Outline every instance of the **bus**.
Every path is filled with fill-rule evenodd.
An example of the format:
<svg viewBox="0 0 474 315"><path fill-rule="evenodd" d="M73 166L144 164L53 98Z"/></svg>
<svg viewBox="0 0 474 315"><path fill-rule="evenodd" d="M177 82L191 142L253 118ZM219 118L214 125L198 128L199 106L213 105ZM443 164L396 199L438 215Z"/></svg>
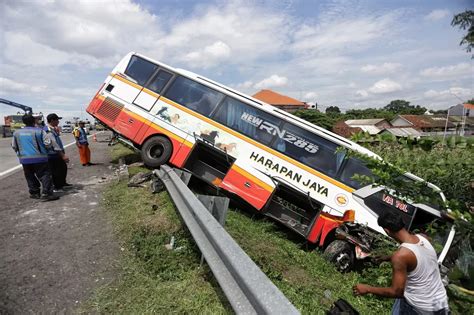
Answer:
<svg viewBox="0 0 474 315"><path fill-rule="evenodd" d="M250 206L257 211L272 218L302 236L309 242L320 246L341 271L349 270L357 259L363 259L369 255L378 233L386 234L377 224L378 215L383 211L394 211L401 215L409 230L422 229L432 222L444 220L443 212L431 205L412 203L399 199L382 187L365 186L353 179L355 174L372 175L363 162L346 152L353 151L373 157L377 157L374 153L349 140L219 83L189 71L172 67L131 51L121 60L107 77L87 108L87 112L105 126L140 149L142 158L147 167L156 168L165 163L188 171L201 180ZM438 259L442 262L454 237L454 229L450 230ZM434 184L427 185L438 192L441 203L445 201L443 193ZM406 180L419 182L423 180L407 172Z"/></svg>

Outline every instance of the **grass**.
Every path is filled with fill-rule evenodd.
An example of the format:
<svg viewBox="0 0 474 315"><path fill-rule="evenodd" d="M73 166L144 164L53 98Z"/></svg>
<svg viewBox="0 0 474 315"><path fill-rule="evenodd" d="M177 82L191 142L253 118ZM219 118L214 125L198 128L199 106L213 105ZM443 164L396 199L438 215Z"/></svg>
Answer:
<svg viewBox="0 0 474 315"><path fill-rule="evenodd" d="M83 306L82 312L115 313L186 313L223 314L234 313L206 265L200 266L200 254L192 238L181 221L167 193L152 194L148 188L128 188L125 181L110 184L105 192L103 205L111 219L124 249L120 265L120 273L115 281L99 289L91 300ZM307 250L303 239L290 240L285 228L265 219L253 219L245 212L234 210L227 213L226 228L230 234L274 283L303 314L324 314L337 298L343 298L350 302L361 314L388 314L393 300L370 296L356 297L352 296L352 286L360 282L381 285L386 285L391 271L389 264L384 264L379 268L366 269L361 273L353 273L341 274L330 264L325 261L318 250ZM112 149L113 158L136 154L131 150L117 144ZM177 250L167 250L164 245L169 243L172 236L175 236ZM130 173L148 170L131 166Z"/></svg>

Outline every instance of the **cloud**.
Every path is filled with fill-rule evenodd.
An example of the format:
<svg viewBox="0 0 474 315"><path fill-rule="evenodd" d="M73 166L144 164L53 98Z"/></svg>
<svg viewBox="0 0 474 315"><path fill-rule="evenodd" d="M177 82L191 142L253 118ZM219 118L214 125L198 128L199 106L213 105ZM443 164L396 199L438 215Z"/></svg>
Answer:
<svg viewBox="0 0 474 315"><path fill-rule="evenodd" d="M432 89L429 90L424 93L424 97L433 101L447 101L451 103L460 102L463 98L465 101L472 97L472 90L467 88L459 87L451 87L451 88L444 90L439 91Z"/></svg>
<svg viewBox="0 0 474 315"><path fill-rule="evenodd" d="M438 80L447 80L459 78L464 77L472 76L473 72L473 67L468 63L458 63L460 64L441 67L435 67L427 68L421 71L420 70L420 75L433 79Z"/></svg>
<svg viewBox="0 0 474 315"><path fill-rule="evenodd" d="M254 88L259 89L264 89L272 87L279 87L287 85L288 81L289 80L285 77L274 74L267 78L266 78L259 82L254 85Z"/></svg>
<svg viewBox="0 0 474 315"><path fill-rule="evenodd" d="M172 25L168 33L158 41L162 48L163 52L173 60L183 62L192 68L216 66L223 64L247 64L261 58L267 58L284 50L291 28L288 18L284 12L276 13L255 5L242 5L241 1L233 1L220 5L209 6L204 10L197 10L187 18L183 19ZM209 59L204 63L195 63L196 59L201 57Z"/></svg>
<svg viewBox="0 0 474 315"><path fill-rule="evenodd" d="M369 94L366 90L357 90L355 94L357 98L365 99L366 98L370 95Z"/></svg>
<svg viewBox="0 0 474 315"><path fill-rule="evenodd" d="M437 21L442 19L450 15L450 11L448 10L437 9L432 11L429 14L424 17L425 20L430 21Z"/></svg>
<svg viewBox="0 0 474 315"><path fill-rule="evenodd" d="M318 98L318 94L315 92L308 92L304 94L302 98L303 101L312 102L313 102Z"/></svg>
<svg viewBox="0 0 474 315"><path fill-rule="evenodd" d="M398 83L387 78L381 80L376 82L373 86L368 89L368 92L375 94L382 94L389 93L402 90L402 86Z"/></svg>
<svg viewBox="0 0 474 315"><path fill-rule="evenodd" d="M336 52L340 53L349 49L352 51L357 50L378 39L386 36L392 29L390 26L396 22L398 14L394 13L378 16L350 17L352 18L342 17L336 18L328 22L317 24L304 24L294 33L294 43L291 48L294 53L299 54L303 54L316 55L320 54L329 55Z"/></svg>
<svg viewBox="0 0 474 315"><path fill-rule="evenodd" d="M361 71L365 73L378 75L385 74L390 74L400 70L400 69L402 65L399 63L387 63L389 62L377 65L373 64L368 64L362 67Z"/></svg>
<svg viewBox="0 0 474 315"><path fill-rule="evenodd" d="M194 67L208 68L220 63L228 59L231 55L231 48L225 43L221 41L218 41L208 46L207 46L200 50L191 52L183 56L183 60L189 64L193 64Z"/></svg>
<svg viewBox="0 0 474 315"><path fill-rule="evenodd" d="M3 5L4 30L6 35L5 46L5 55L12 62L24 65L32 65L55 66L72 64L90 67L108 66L116 63L121 56L126 54L132 48L140 50L150 50L162 36L161 31L155 16L129 0L114 1L113 3L97 3L85 0L71 1L63 0L49 2L39 1L18 2L12 1Z"/></svg>
<svg viewBox="0 0 474 315"><path fill-rule="evenodd" d="M25 83L17 82L8 78L0 77L0 93L2 94L6 94L7 92L14 93L19 93L17 92L26 93L40 93L46 90L47 86L43 85L37 86L39 85L30 85Z"/></svg>

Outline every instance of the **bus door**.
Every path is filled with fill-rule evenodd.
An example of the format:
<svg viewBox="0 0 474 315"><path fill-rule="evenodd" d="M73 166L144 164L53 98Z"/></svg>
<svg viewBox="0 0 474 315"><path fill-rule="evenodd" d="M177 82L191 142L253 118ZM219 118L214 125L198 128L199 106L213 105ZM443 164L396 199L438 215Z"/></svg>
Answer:
<svg viewBox="0 0 474 315"><path fill-rule="evenodd" d="M160 93L172 77L171 73L162 69L158 69L152 76L147 83L139 92L135 98L131 103L134 108L131 110L124 109L118 117L116 124L116 128L120 131L121 134L130 139L134 140L139 132L141 133L146 132L146 130L140 131L141 128L145 128L149 125L143 123L147 120L153 121L153 116L149 113L151 109L160 97Z"/></svg>

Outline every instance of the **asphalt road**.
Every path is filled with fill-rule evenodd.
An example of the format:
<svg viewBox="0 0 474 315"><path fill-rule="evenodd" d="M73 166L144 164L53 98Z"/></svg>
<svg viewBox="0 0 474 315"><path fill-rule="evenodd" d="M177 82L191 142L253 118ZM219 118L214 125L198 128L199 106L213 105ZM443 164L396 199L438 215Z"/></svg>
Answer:
<svg viewBox="0 0 474 315"><path fill-rule="evenodd" d="M99 164L93 166L85 167L80 164L77 150L74 145L65 150L71 160L68 166L68 182L75 186L61 195L58 201L44 202L30 199L23 173L20 169L4 176L0 182L0 314L69 314L77 312L79 305L93 295L97 288L113 280L117 272L117 261L120 254L120 246L113 233L113 228L100 206L102 192L107 182L114 179L110 163L109 149L105 133L97 137L100 142L91 141L92 162ZM8 141L1 140L1 145L8 148Z"/></svg>
<svg viewBox="0 0 474 315"><path fill-rule="evenodd" d="M6 175L10 172L16 167L19 169L19 162L17 157L14 151L12 150L11 145L12 138L10 137L8 138L0 138L0 179ZM61 135L61 138L65 146L75 142L72 133L66 133Z"/></svg>

